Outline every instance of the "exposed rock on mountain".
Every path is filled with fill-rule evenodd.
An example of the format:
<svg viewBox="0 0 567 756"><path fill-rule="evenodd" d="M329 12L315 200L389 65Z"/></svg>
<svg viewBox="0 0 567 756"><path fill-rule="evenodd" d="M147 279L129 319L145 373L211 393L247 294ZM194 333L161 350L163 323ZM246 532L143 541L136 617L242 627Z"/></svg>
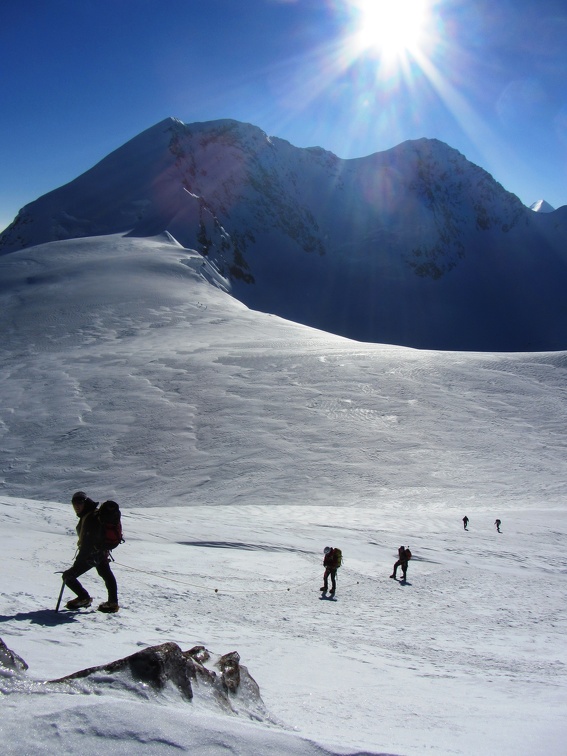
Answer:
<svg viewBox="0 0 567 756"><path fill-rule="evenodd" d="M10 649L6 645L0 637L0 668L14 672L19 673L26 671L28 667L27 663L20 657Z"/></svg>
<svg viewBox="0 0 567 756"><path fill-rule="evenodd" d="M99 666L85 669L46 683L30 683L28 692L40 691L46 685L69 684L81 692L102 694L106 691L147 698L149 690L154 694L165 693L168 688L175 690L185 701L192 701L196 695L200 700L211 703L213 708L229 714L236 714L260 721L276 722L268 713L260 695L259 687L246 668L240 664L240 656L236 651L220 656L213 655L203 646L196 646L184 653L176 643L167 642L160 645L146 648L127 657ZM27 663L5 645L0 638L0 667L21 677L28 668Z"/></svg>
<svg viewBox="0 0 567 756"><path fill-rule="evenodd" d="M562 301L567 277L567 207L552 213L532 212L484 171L455 150L436 140L420 139L365 158L344 161L320 148L299 149L252 126L229 120L187 125L169 118L139 135L69 184L47 194L22 209L0 240L1 254L51 240L116 233L150 237L167 231L185 247L196 249L230 280L232 294L248 306L355 339L441 349L516 350L566 349L567 315Z"/></svg>

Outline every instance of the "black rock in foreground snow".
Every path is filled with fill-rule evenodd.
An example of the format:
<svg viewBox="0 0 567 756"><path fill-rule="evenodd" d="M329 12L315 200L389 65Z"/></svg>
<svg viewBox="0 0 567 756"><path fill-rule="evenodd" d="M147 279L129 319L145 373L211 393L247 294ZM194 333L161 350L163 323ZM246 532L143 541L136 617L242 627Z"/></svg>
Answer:
<svg viewBox="0 0 567 756"><path fill-rule="evenodd" d="M28 669L27 663L20 657L10 649L6 645L0 637L0 667L10 671L18 673L23 672Z"/></svg>
<svg viewBox="0 0 567 756"><path fill-rule="evenodd" d="M196 646L185 652L175 643L167 642L156 646L148 647L129 656L106 664L82 670L58 679L30 687L29 693L46 685L69 684L80 692L102 694L105 690L146 697L149 690L153 693L163 693L169 688L175 689L183 700L192 701L196 691L199 698L212 702L214 707L230 714L240 714L256 720L275 721L269 715L261 698L259 687L246 668L240 664L240 656L236 651L220 656L213 655L203 646ZM0 639L0 667L19 676L28 669L28 665Z"/></svg>

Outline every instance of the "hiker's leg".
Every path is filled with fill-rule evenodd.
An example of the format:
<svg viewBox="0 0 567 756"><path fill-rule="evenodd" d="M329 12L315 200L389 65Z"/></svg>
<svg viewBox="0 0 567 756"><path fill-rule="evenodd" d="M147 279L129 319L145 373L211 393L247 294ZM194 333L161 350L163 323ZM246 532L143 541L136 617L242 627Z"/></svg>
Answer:
<svg viewBox="0 0 567 756"><path fill-rule="evenodd" d="M68 588L71 590L80 598L87 598L89 595L77 578L87 572L93 565L89 563L76 560L72 567L63 573L63 580Z"/></svg>
<svg viewBox="0 0 567 756"><path fill-rule="evenodd" d="M395 562L393 569L393 577L396 577L397 570L398 568L401 564L401 563L399 560Z"/></svg>
<svg viewBox="0 0 567 756"><path fill-rule="evenodd" d="M98 574L103 579L108 592L108 601L112 603L118 603L117 586L117 581L110 567L110 564L106 556L96 567Z"/></svg>
<svg viewBox="0 0 567 756"><path fill-rule="evenodd" d="M336 588L336 570L332 570L330 571L331 583L331 592L335 594Z"/></svg>

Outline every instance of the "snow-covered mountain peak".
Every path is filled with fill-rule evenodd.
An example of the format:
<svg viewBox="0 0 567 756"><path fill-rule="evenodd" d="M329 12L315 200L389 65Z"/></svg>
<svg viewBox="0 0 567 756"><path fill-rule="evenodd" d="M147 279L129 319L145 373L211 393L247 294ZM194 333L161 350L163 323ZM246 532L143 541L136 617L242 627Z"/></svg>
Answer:
<svg viewBox="0 0 567 756"><path fill-rule="evenodd" d="M77 179L25 206L0 239L0 255L52 240L120 233L149 238L167 231L186 248L195 249L210 260L231 285L233 294L248 306L356 339L444 349L545 349L566 347L558 286L566 279L567 228L560 220L536 216L484 170L438 139L421 138L363 158L345 160L319 147L298 148L249 124L229 119L189 124L168 117L123 145ZM518 327L516 313L525 311L524 297L534 304L533 328ZM551 293L545 286L551 275Z"/></svg>
<svg viewBox="0 0 567 756"><path fill-rule="evenodd" d="M529 208L533 211L541 213L547 213L554 212L555 208L550 205L549 203L542 199L540 199L532 204Z"/></svg>

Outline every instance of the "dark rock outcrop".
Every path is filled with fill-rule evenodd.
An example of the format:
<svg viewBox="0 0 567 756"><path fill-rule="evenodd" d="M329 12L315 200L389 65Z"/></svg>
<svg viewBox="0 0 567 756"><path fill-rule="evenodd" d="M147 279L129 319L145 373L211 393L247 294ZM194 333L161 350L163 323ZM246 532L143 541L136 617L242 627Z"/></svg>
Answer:
<svg viewBox="0 0 567 756"><path fill-rule="evenodd" d="M212 655L204 646L196 646L185 652L174 642L167 642L162 644L144 649L124 658L99 666L87 668L46 683L38 682L27 689L29 693L45 690L45 684L53 686L68 685L79 692L103 694L106 689L133 695L140 694L146 697L148 689L155 694L163 693L168 687L175 689L183 700L190 702L196 697L213 703L213 707L229 714L243 715L255 720L275 722L274 718L269 715L261 698L259 687L246 668L240 664L240 655L234 651L221 656ZM17 680L28 668L27 663L0 640L0 667L17 674Z"/></svg>
<svg viewBox="0 0 567 756"><path fill-rule="evenodd" d="M176 643L170 642L144 649L129 656L101 666L85 669L50 682L59 683L88 678L92 678L98 685L103 684L106 678L107 682L115 681L126 675L136 683L147 685L157 691L162 691L170 681L179 691L184 699L190 700L194 697L190 681L196 677L195 665L192 659L184 654Z"/></svg>
<svg viewBox="0 0 567 756"><path fill-rule="evenodd" d="M29 665L19 656L6 646L3 640L0 637L0 667L20 673L27 670Z"/></svg>

